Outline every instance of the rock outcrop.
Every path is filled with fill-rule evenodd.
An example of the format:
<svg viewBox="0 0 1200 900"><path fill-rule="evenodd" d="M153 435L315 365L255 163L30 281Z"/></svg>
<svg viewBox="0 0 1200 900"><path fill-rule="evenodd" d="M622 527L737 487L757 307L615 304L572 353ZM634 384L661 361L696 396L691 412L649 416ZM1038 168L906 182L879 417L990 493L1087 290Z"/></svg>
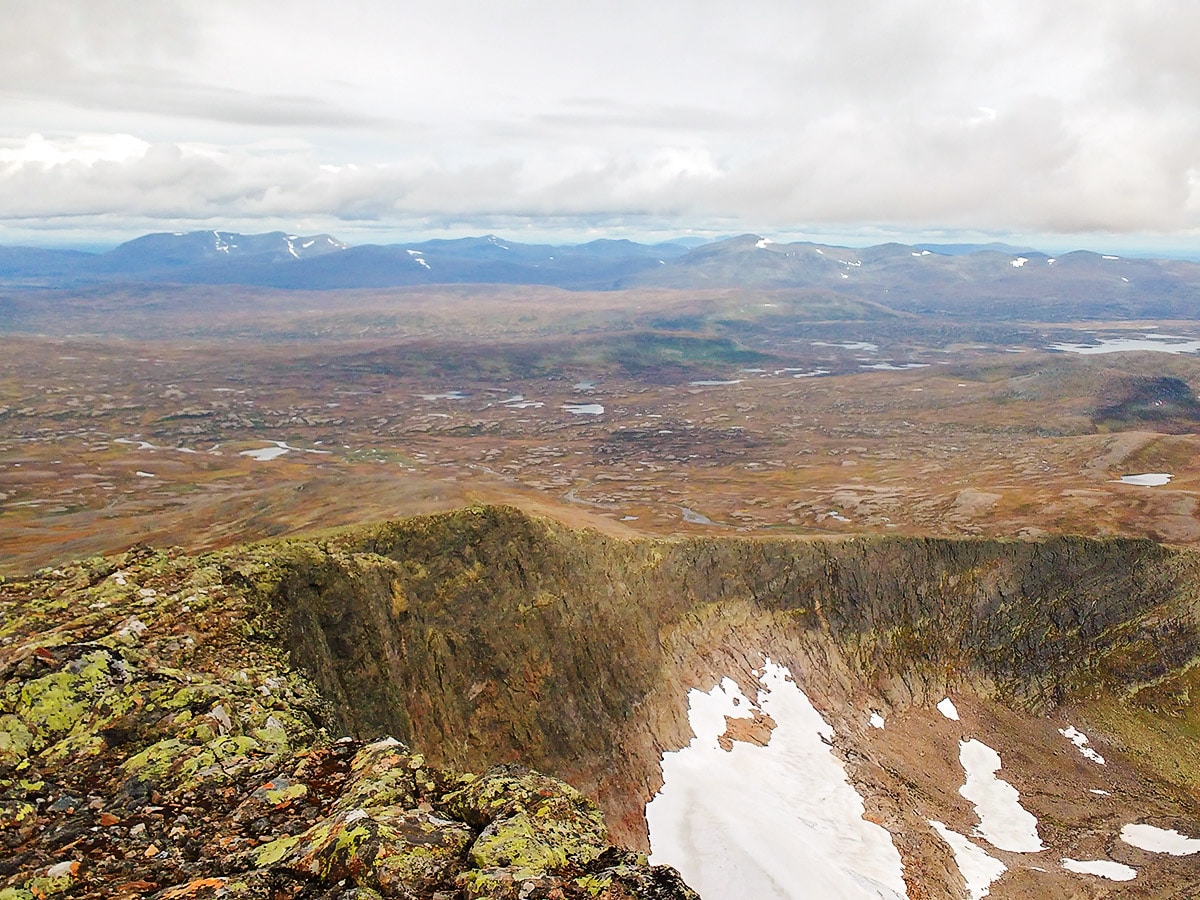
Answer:
<svg viewBox="0 0 1200 900"><path fill-rule="evenodd" d="M611 846L600 810L568 784L515 766L499 766L478 777L440 768L390 737L368 743L337 735L333 708L285 658L270 609L236 569L238 553L195 558L138 549L121 557L83 562L0 587L0 899L43 900L50 897L263 898L657 898L672 900L696 897L671 868L648 866L643 855Z"/></svg>

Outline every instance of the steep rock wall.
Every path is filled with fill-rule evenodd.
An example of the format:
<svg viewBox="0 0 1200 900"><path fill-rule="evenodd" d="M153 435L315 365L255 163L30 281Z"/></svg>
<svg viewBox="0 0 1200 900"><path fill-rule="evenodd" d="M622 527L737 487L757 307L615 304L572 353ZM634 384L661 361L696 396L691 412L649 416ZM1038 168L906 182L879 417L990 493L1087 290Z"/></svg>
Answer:
<svg viewBox="0 0 1200 900"><path fill-rule="evenodd" d="M364 737L395 733L443 764L476 768L513 759L566 778L599 799L618 838L645 845L643 805L657 788L661 751L681 747L690 737L684 712L688 687L707 688L725 674L747 679L766 653L787 665L836 727L851 728L854 711L869 699L895 707L924 702L953 684L1028 710L1047 710L1071 697L1107 690L1121 693L1163 677L1200 656L1196 559L1190 554L1141 540L1090 540L1068 537L1021 541L860 538L834 541L748 540L621 541L589 532L575 532L506 508L479 508L344 533L323 542L296 544L265 589L284 618L292 658L313 677L348 732Z"/></svg>

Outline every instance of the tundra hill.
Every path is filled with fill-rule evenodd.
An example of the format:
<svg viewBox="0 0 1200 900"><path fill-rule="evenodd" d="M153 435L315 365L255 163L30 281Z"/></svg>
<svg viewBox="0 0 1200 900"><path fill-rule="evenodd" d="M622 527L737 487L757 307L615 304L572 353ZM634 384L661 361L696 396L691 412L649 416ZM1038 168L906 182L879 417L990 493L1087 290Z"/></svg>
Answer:
<svg viewBox="0 0 1200 900"><path fill-rule="evenodd" d="M903 311L1002 320L1064 321L1072 319L1194 318L1200 296L1200 265L1184 261L1125 258L1077 250L1057 258L1036 251L1014 252L987 248L973 252L949 255L895 243L857 249L804 243L776 244L751 234L696 248L686 255L622 281L620 287L714 288L736 286L755 289L824 288Z"/></svg>
<svg viewBox="0 0 1200 900"><path fill-rule="evenodd" d="M990 883L991 897L1179 897L1200 891L1194 860L1131 844L1129 825L1200 832L1200 768L1197 761L1200 557L1143 540L738 539L624 540L565 528L506 508L479 508L196 556L144 548L61 567L0 584L0 816L5 900L126 893L160 897L689 897L672 870L646 866L646 804L662 786L661 754L689 745L688 695L732 679L752 693L768 657L785 667L832 728L830 751L900 855L908 897L959 898L972 875L930 822L936 821L1004 867ZM999 751L1005 778L1035 821L1039 850L1001 850L973 831L978 814L962 793L961 747L982 743ZM750 734L728 719L725 752L771 742L782 724L760 716ZM613 850L593 806L573 790L511 766L518 761L568 780L600 804L611 835L634 851ZM1104 861L1133 878L1118 884L1067 867L1072 860ZM1085 728L1098 763L1066 739ZM452 774L462 766L490 773L474 780ZM795 857L792 876L802 880L811 861Z"/></svg>

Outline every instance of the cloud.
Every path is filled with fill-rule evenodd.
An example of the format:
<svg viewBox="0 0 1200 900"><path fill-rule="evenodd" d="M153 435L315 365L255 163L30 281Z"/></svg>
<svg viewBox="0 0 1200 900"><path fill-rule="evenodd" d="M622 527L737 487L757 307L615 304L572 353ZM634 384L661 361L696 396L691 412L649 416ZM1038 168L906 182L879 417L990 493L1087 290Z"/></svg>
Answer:
<svg viewBox="0 0 1200 900"><path fill-rule="evenodd" d="M84 136L58 142L40 136L0 149L0 206L10 221L121 215L175 222L325 217L347 221L469 220L496 217L579 217L583 220L645 216L691 221L736 220L777 228L812 223L918 224L1053 231L1151 229L1165 222L1176 228L1200 226L1195 171L1155 158L1155 166L1127 169L1100 146L1074 133L1053 101L1033 101L993 119L978 116L910 122L899 132L891 121L836 117L814 124L797 143L745 163L723 161L701 146L663 146L635 153L572 149L523 157L501 156L478 163L451 164L432 156L372 165L330 164L306 148L234 148L148 143L129 136Z"/></svg>
<svg viewBox="0 0 1200 900"><path fill-rule="evenodd" d="M0 96L30 102L44 102L112 113L130 112L259 126L318 127L363 126L378 124L378 118L349 109L310 93L249 90L203 79L213 77L201 67L212 22L197 5L163 0L150 7L116 0L42 0L5 5L5 28L0 30ZM226 72L236 72L242 64L236 59L226 62Z"/></svg>
<svg viewBox="0 0 1200 900"><path fill-rule="evenodd" d="M742 231L860 225L1067 232L1184 231L1200 227L1200 66L1189 39L1200 30L1200 10L1184 2L990 0L863 0L852 7L829 0L761 7L718 0L613 1L600 7L515 0L502 6L462 0L423 6L349 0L334 15L314 0L295 0L286 7L221 0L165 0L150 7L117 0L47 0L13 6L0 42L0 220L40 224L76 220L150 222L333 220L349 223L479 222L535 220L721 222Z"/></svg>

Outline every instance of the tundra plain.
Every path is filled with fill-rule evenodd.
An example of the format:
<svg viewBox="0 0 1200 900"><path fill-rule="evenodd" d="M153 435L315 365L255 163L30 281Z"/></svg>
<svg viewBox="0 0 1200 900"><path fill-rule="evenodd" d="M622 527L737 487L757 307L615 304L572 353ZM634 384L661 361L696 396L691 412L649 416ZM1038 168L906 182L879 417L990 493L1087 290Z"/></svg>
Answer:
<svg viewBox="0 0 1200 900"><path fill-rule="evenodd" d="M1200 541L1196 509L1199 404L1192 393L1200 362L1185 342L1200 336L1200 321L990 319L984 306L972 314L915 313L820 290L680 289L574 292L545 287L464 285L308 292L221 286L139 287L9 292L1 305L6 350L0 364L0 562L7 574L145 543L202 550L245 540L447 509L469 502L504 502L612 533L734 535L1130 535L1187 545ZM1083 354L1062 347L1108 348L1116 340L1163 348ZM1123 475L1170 474L1166 484L1123 484Z"/></svg>

